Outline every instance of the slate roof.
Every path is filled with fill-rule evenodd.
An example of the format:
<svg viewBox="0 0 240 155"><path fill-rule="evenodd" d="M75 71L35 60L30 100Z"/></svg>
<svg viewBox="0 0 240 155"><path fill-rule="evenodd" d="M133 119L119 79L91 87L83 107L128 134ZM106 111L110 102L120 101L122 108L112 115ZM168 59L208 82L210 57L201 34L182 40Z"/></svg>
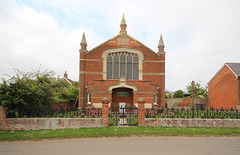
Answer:
<svg viewBox="0 0 240 155"><path fill-rule="evenodd" d="M240 63L226 63L226 64L232 71L236 76L240 76Z"/></svg>

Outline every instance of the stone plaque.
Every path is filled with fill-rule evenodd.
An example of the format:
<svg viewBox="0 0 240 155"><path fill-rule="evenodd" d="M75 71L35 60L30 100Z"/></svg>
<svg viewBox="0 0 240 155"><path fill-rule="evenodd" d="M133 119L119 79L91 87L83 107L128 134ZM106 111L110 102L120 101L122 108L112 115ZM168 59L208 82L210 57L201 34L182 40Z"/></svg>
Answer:
<svg viewBox="0 0 240 155"><path fill-rule="evenodd" d="M116 96L119 97L129 97L129 92L116 92Z"/></svg>

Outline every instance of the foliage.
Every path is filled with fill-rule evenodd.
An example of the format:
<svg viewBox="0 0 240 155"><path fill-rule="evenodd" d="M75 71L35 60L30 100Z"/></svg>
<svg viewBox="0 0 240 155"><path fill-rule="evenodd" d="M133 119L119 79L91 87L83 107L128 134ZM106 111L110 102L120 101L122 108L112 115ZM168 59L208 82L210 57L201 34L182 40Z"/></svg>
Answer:
<svg viewBox="0 0 240 155"><path fill-rule="evenodd" d="M174 92L173 97L174 98L184 98L184 94L182 90L178 90Z"/></svg>
<svg viewBox="0 0 240 155"><path fill-rule="evenodd" d="M60 93L64 91L65 89L69 87L69 84L65 81L63 79L59 79L59 77L57 80L53 80L51 84L51 86L53 89L55 95Z"/></svg>
<svg viewBox="0 0 240 155"><path fill-rule="evenodd" d="M65 112L59 113L61 112L57 113L59 112L54 112L53 118L79 118L82 116L78 115L78 111L67 111L69 112Z"/></svg>
<svg viewBox="0 0 240 155"><path fill-rule="evenodd" d="M199 82L195 82L194 85L194 98L207 98L208 96L208 87L207 85L204 87L201 86L200 81ZM192 97L192 82L190 82L189 85L186 86L186 90L190 93L190 97Z"/></svg>
<svg viewBox="0 0 240 155"><path fill-rule="evenodd" d="M167 94L169 95L165 94L165 98L172 98L172 94Z"/></svg>
<svg viewBox="0 0 240 155"><path fill-rule="evenodd" d="M75 82L71 85L70 85L65 81L62 79L56 79L58 80L54 81L53 80L52 87L54 94L54 102L67 102L76 101L78 98L78 91L79 85L78 87L78 82Z"/></svg>
<svg viewBox="0 0 240 155"><path fill-rule="evenodd" d="M36 116L45 115L51 111L52 109L53 98L52 97L52 90L50 86L50 82L49 78L54 74L52 71L48 72L47 70L43 72L40 72L40 69L32 72L29 72L25 73L15 69L15 74L17 75L10 77L9 75L10 79L8 80L3 79L3 83L0 84L0 100L3 107L7 109L7 117L27 117L31 116L32 117Z"/></svg>
<svg viewBox="0 0 240 155"><path fill-rule="evenodd" d="M109 117L108 121L108 125L111 126L118 126L120 119L117 117Z"/></svg>
<svg viewBox="0 0 240 155"><path fill-rule="evenodd" d="M168 108L168 104L166 102L165 104L165 108Z"/></svg>
<svg viewBox="0 0 240 155"><path fill-rule="evenodd" d="M138 117L127 117L126 122L127 120L127 123L129 126L138 124Z"/></svg>

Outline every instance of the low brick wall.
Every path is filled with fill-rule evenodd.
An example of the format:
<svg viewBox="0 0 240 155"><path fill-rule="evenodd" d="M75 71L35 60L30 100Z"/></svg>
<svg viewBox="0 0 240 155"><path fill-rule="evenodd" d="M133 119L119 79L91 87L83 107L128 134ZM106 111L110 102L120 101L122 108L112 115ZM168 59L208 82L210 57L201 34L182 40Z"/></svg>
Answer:
<svg viewBox="0 0 240 155"><path fill-rule="evenodd" d="M171 118L161 118L157 119L153 118L145 118L140 126L144 126L159 127L240 127L240 119L189 119Z"/></svg>
<svg viewBox="0 0 240 155"><path fill-rule="evenodd" d="M71 129L89 127L104 127L103 119L101 118L5 118L7 119L1 121L1 128L0 130L32 130L51 129Z"/></svg>
<svg viewBox="0 0 240 155"><path fill-rule="evenodd" d="M176 108L180 108L184 107L190 109L192 108L192 99L190 98L166 98L166 100L165 100L168 106L168 108L174 107ZM196 103L200 103L202 104L202 108L205 109L209 109L209 104L208 100L210 99L207 98L194 98L194 108L196 108Z"/></svg>

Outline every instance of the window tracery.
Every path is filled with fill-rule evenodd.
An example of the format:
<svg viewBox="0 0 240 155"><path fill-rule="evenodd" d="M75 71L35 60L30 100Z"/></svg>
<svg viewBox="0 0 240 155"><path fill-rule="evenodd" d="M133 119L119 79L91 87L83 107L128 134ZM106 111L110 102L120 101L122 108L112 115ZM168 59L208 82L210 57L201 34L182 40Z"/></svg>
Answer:
<svg viewBox="0 0 240 155"><path fill-rule="evenodd" d="M124 77L129 80L133 80L131 79L138 80L139 78L139 59L138 55L134 53L124 52L116 52L112 53L108 53L107 58L107 79L119 79L122 77Z"/></svg>

